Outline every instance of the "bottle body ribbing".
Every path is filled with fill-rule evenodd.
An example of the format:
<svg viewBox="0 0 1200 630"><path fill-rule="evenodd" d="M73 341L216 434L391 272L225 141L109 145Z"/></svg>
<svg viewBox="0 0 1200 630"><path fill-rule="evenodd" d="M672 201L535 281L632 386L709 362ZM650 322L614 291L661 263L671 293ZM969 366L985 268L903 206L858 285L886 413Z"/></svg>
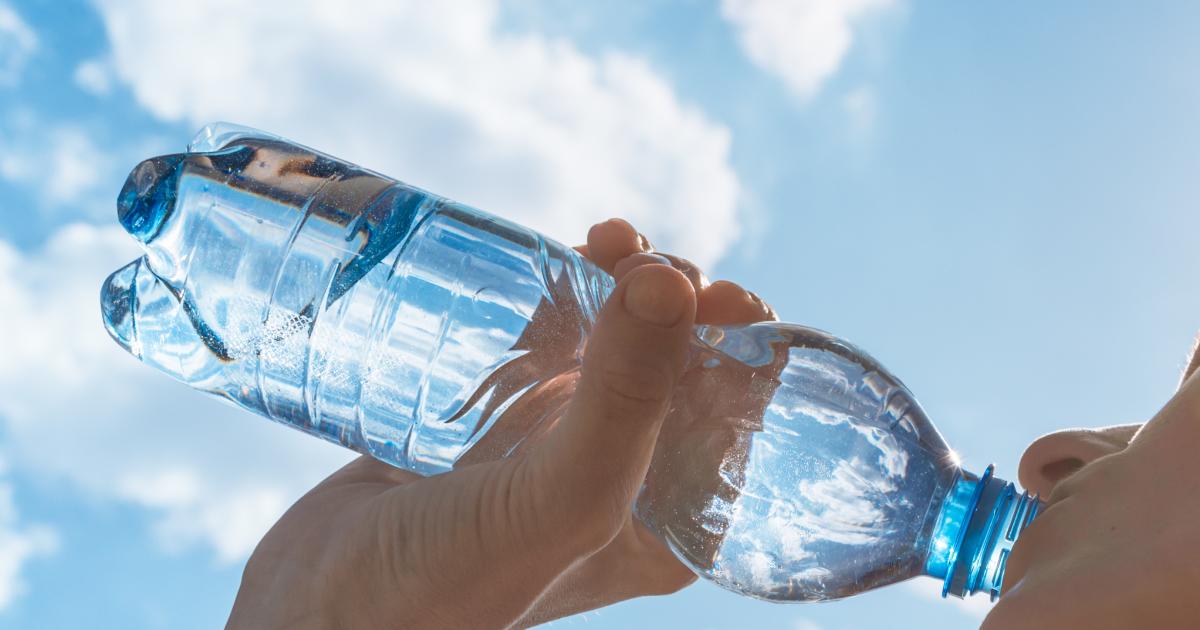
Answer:
<svg viewBox="0 0 1200 630"><path fill-rule="evenodd" d="M466 464L509 456L554 428L574 390L591 328L614 285L612 278L572 249L516 224L267 134L218 125L206 129L188 153L146 160L133 171L118 201L120 220L147 255L111 275L101 292L105 324L115 340L148 365L264 416L420 474L438 474ZM966 567L962 559L1000 567L1012 543L995 523L1031 518L1030 499L1014 499L1012 484L987 483L967 474L907 388L868 354L830 334L790 323L766 322L741 326L696 326L689 365L677 385L634 514L696 572L738 593L775 601L819 601L839 598L927 573L943 578L955 595L999 587L998 574Z"/></svg>

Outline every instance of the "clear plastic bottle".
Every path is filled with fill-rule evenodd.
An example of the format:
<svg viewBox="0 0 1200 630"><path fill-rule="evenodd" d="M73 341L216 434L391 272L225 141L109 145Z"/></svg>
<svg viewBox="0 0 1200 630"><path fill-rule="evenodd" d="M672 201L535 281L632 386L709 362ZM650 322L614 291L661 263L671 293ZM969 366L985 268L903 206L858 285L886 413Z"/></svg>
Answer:
<svg viewBox="0 0 1200 630"><path fill-rule="evenodd" d="M101 292L103 319L111 336L136 357L181 381L277 421L424 475L513 454L554 426L574 388L585 341L613 280L577 253L530 230L263 132L221 123L205 127L184 153L148 159L134 168L118 198L119 219L147 254L110 275ZM966 472L905 387L865 353L826 333L794 324L765 323L741 326L697 326L689 366L678 386L635 514L698 574L745 595L776 601L816 601L840 598L919 575L942 579L944 594L999 593L1009 549L1040 504L987 470L980 478Z"/></svg>

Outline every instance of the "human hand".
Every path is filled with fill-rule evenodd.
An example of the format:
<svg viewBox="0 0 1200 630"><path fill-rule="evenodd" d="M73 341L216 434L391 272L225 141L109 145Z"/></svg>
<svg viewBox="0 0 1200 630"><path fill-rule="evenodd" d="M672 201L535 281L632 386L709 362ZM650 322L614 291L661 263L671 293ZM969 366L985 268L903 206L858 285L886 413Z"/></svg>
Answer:
<svg viewBox="0 0 1200 630"><path fill-rule="evenodd" d="M619 280L589 339L581 377L562 420L544 438L512 458L478 463L426 479L365 457L344 467L300 499L266 535L248 562L228 626L232 628L377 627L523 627L640 595L675 592L695 578L631 517L631 505L646 473L672 390L683 369L693 322L728 323L757 321L774 317L763 303L731 283L707 284L694 265L686 275L659 262L633 228L619 220L593 227L583 252Z"/></svg>

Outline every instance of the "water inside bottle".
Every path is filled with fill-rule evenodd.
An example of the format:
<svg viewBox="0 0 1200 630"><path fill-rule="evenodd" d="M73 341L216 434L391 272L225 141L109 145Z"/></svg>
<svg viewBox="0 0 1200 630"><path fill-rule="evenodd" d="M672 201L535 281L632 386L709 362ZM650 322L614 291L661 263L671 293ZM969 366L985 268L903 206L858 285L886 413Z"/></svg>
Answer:
<svg viewBox="0 0 1200 630"><path fill-rule="evenodd" d="M253 411L408 468L430 473L449 469L523 395L556 405L562 396L547 396L542 381L576 366L590 322L613 280L569 249L522 228L379 175L289 144L265 139L243 139L216 152L162 157L143 162L131 175L119 199L121 223L144 244L147 255L111 276L102 294L104 318L112 337L143 360L194 386L219 395Z"/></svg>
<svg viewBox="0 0 1200 630"><path fill-rule="evenodd" d="M422 474L443 472L460 463L506 455L557 417L574 386L588 331L613 280L571 250L524 228L293 144L267 138L239 138L213 152L155 158L136 168L120 199L122 224L145 245L146 256L111 275L102 292L104 319L111 335L142 360L177 378L268 417ZM693 361L676 393L636 514L691 567L733 590L764 599L795 601L836 599L921 573L942 499L961 474L948 447L903 385L866 355L827 334L800 326L773 323L698 329Z"/></svg>

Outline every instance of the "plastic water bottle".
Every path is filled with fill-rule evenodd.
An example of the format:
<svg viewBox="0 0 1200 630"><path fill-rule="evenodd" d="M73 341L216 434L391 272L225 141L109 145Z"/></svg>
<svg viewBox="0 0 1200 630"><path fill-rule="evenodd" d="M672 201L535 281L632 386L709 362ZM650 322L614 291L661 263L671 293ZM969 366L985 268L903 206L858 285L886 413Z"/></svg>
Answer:
<svg viewBox="0 0 1200 630"><path fill-rule="evenodd" d="M102 288L102 314L109 334L134 356L183 382L277 421L423 475L513 454L553 428L574 388L585 341L613 280L573 250L520 226L265 133L222 123L205 127L184 153L148 159L134 168L118 198L120 222L143 245L146 255L113 273ZM980 477L966 472L904 385L864 352L826 333L794 324L696 327L689 367L678 386L647 478L636 504L636 516L698 574L745 595L776 601L833 600L923 574L943 580L942 594L999 593L1009 549L1041 504L986 470Z"/></svg>

